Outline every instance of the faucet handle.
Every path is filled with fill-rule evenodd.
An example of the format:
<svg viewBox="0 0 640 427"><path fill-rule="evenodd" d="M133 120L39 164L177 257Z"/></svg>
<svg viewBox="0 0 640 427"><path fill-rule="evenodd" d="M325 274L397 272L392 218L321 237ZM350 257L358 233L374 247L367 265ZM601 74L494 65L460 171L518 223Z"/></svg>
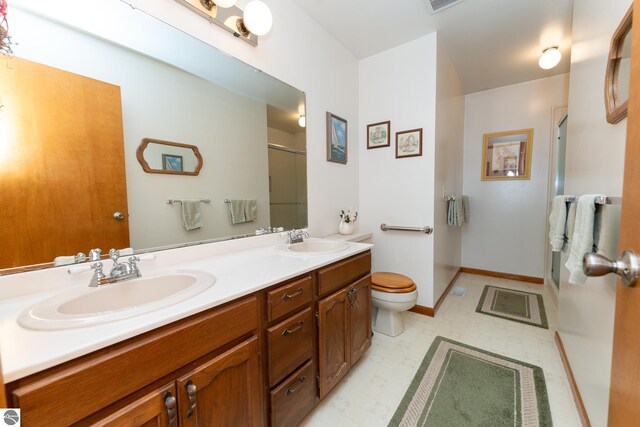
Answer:
<svg viewBox="0 0 640 427"><path fill-rule="evenodd" d="M109 258L115 263L117 263L118 258L120 257L120 253L119 250L113 248L109 250Z"/></svg>
<svg viewBox="0 0 640 427"><path fill-rule="evenodd" d="M97 248L95 249L91 249L89 253L89 260L93 262L94 261L100 261L101 257L101 249Z"/></svg>

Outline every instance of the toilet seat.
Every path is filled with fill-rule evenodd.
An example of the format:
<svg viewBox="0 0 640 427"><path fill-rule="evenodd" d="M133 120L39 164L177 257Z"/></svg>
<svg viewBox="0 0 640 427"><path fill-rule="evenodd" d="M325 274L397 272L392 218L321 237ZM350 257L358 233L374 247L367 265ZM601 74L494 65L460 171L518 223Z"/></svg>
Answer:
<svg viewBox="0 0 640 427"><path fill-rule="evenodd" d="M409 293L415 291L417 288L414 282L408 277L401 274L388 272L376 272L372 274L372 290L389 293Z"/></svg>

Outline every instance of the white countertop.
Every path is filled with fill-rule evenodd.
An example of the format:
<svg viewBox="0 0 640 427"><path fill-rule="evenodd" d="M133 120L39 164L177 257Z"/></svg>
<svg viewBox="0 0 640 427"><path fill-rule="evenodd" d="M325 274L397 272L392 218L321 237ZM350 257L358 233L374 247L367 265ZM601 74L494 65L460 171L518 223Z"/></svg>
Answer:
<svg viewBox="0 0 640 427"><path fill-rule="evenodd" d="M216 281L212 287L194 297L167 307L133 317L95 326L57 331L38 331L25 328L18 324L17 319L21 312L38 302L62 292L87 286L91 273L84 274L81 279L63 275L60 271L23 273L12 277L3 277L0 286L22 286L29 289L29 293L20 294L0 293L0 358L5 382L10 382L178 320L244 296L342 259L370 249L370 244L347 242L348 247L342 251L323 255L291 256L276 249L281 243L228 253L219 253L171 264L164 253L164 262L140 263L142 276L180 269L200 270L215 275ZM69 283L44 284L39 288L38 282L46 282L52 278Z"/></svg>

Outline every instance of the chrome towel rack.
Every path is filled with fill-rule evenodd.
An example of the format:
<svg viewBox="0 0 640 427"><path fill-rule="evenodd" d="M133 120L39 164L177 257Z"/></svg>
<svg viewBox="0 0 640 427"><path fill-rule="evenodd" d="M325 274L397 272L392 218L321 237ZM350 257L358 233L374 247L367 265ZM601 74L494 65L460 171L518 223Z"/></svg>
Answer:
<svg viewBox="0 0 640 427"><path fill-rule="evenodd" d="M180 204L184 201L188 201L192 199L167 199L166 202L166 204L171 205L176 203L180 203ZM202 203L209 204L211 203L211 199L199 199L193 201L198 201Z"/></svg>
<svg viewBox="0 0 640 427"><path fill-rule="evenodd" d="M595 200L595 204L606 205L618 205L622 203L622 197L599 196ZM579 196L565 196L565 202L570 203L577 202Z"/></svg>
<svg viewBox="0 0 640 427"><path fill-rule="evenodd" d="M400 226L390 225L383 223L380 225L380 229L383 231L397 230L398 231L404 231L419 232L427 234L431 234L433 231L433 227L429 226L417 227L412 227Z"/></svg>

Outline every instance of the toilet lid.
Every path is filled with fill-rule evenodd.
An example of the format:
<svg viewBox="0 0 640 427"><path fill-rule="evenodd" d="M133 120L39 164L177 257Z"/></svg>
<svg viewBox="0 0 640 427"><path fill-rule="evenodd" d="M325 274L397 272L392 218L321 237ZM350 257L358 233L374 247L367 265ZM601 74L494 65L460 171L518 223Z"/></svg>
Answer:
<svg viewBox="0 0 640 427"><path fill-rule="evenodd" d="M384 292L395 293L408 293L416 290L416 284L408 277L397 273L383 272L377 272L372 274L372 289Z"/></svg>

